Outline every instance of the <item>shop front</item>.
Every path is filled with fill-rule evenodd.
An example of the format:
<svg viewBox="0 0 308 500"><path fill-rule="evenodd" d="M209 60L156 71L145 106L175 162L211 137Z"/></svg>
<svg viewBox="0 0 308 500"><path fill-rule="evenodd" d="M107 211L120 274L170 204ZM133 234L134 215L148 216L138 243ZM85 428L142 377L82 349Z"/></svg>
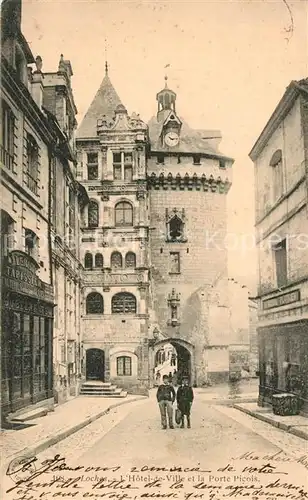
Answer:
<svg viewBox="0 0 308 500"><path fill-rule="evenodd" d="M15 250L3 259L2 276L2 296L1 313L2 329L1 364L2 368L1 387L2 396L1 411L3 417L22 409L27 409L36 404L50 406L53 399L53 367L52 363L53 335L53 297L52 286L42 282L36 274L38 266L35 260L23 252Z"/></svg>
<svg viewBox="0 0 308 500"><path fill-rule="evenodd" d="M267 403L271 404L273 395L281 393L289 393L297 396L299 401L300 410L305 413L308 413L308 320L302 320L297 322L264 327L258 329L259 342L260 370L259 403L262 406Z"/></svg>

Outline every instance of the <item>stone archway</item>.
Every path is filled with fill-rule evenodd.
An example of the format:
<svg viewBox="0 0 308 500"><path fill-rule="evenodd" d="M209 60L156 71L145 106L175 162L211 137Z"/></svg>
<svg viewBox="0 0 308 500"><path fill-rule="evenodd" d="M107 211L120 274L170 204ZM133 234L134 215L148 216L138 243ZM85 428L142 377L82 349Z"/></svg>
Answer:
<svg viewBox="0 0 308 500"><path fill-rule="evenodd" d="M155 361L157 361L157 354L165 345L170 344L175 348L177 356L177 372L176 380L179 384L182 377L187 375L190 381L191 385L195 385L196 380L195 376L194 359L194 346L188 342L181 339L175 338L166 338L155 343L153 351L153 365L155 370ZM172 366L170 366L170 372L173 374ZM155 380L153 380L153 384L155 384Z"/></svg>

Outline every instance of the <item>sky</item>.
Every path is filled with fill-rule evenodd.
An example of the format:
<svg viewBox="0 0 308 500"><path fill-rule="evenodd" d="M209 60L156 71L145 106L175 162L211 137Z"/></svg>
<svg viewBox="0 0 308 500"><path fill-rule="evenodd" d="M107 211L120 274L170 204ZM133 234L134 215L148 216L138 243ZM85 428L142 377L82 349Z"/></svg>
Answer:
<svg viewBox="0 0 308 500"><path fill-rule="evenodd" d="M232 235L227 241L232 242L229 254L229 274L251 290L253 296L256 292L256 252L253 247L254 229L254 179L253 166L248 154L291 80L297 80L308 76L307 66L308 56L308 0L286 0L146 1L64 0L23 0L22 29L34 55L43 58L43 71L56 71L61 52L71 62L73 70L72 84L80 123L103 78L105 61L107 56L111 81L130 114L135 110L145 122L157 112L156 94L164 85L164 76L167 71L169 85L177 94L177 111L192 128L219 129L223 136L220 148L223 153L234 158L233 184L228 195L228 231ZM251 249L244 248L246 239Z"/></svg>

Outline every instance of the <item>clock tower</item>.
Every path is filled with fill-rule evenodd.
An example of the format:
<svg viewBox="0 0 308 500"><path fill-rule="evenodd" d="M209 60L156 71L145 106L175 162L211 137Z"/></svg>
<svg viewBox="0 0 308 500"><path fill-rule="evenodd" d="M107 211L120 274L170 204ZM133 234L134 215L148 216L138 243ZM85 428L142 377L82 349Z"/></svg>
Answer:
<svg viewBox="0 0 308 500"><path fill-rule="evenodd" d="M171 149L179 145L180 138L180 134L182 123L176 113L176 93L168 88L167 81L167 76L165 76L165 88L158 93L156 97L158 104L157 120L161 125L161 129L160 140L161 146Z"/></svg>

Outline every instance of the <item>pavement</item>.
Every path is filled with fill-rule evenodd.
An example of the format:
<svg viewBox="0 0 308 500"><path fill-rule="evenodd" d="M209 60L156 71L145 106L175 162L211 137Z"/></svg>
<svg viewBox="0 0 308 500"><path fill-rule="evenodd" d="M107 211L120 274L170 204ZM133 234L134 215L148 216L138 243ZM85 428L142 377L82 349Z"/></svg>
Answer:
<svg viewBox="0 0 308 500"><path fill-rule="evenodd" d="M19 489L16 485L20 472L12 463L6 478L4 496L5 500L29 500L43 497L49 499L56 497L81 499L88 498L112 498L116 500L134 500L139 498L189 500L220 500L231 497L241 498L308 498L307 483L307 472L308 464L304 448L305 441L235 409L227 405L218 405L197 394L192 408L191 429L181 429L177 426L173 429L162 430L158 405L155 398L155 391L151 391L149 398L115 408L103 417L98 419L37 455L36 474L47 460L53 461L58 457L63 467L57 463L55 467L43 472L35 481Z"/></svg>
<svg viewBox="0 0 308 500"><path fill-rule="evenodd" d="M18 456L34 456L61 441L109 413L112 409L138 401L147 400L144 396L129 396L118 401L113 398L105 398L78 396L61 405L57 405L54 412L50 412L45 416L28 421L19 427L1 431L0 451L2 462L7 462ZM308 422L306 418L301 416L283 417L272 414L270 408L261 408L257 406L257 381L246 381L238 390L234 390L234 386L225 385L194 389L196 398L209 405L215 405L232 406L237 409L256 418L297 436L303 439L308 439ZM154 388L150 393L150 400L155 399L156 390Z"/></svg>
<svg viewBox="0 0 308 500"><path fill-rule="evenodd" d="M39 453L76 432L103 416L107 414L114 408L147 398L144 396L135 396L131 395L123 399L90 397L88 396L79 396L64 403L56 406L55 411L49 413L45 416L30 420L14 429L1 430L0 451L2 464L13 459L18 456L35 456Z"/></svg>
<svg viewBox="0 0 308 500"><path fill-rule="evenodd" d="M233 404L234 408L272 425L291 434L293 434L303 439L308 440L308 418L300 415L288 416L282 416L273 414L271 407L259 407L256 401L254 402L244 402Z"/></svg>

